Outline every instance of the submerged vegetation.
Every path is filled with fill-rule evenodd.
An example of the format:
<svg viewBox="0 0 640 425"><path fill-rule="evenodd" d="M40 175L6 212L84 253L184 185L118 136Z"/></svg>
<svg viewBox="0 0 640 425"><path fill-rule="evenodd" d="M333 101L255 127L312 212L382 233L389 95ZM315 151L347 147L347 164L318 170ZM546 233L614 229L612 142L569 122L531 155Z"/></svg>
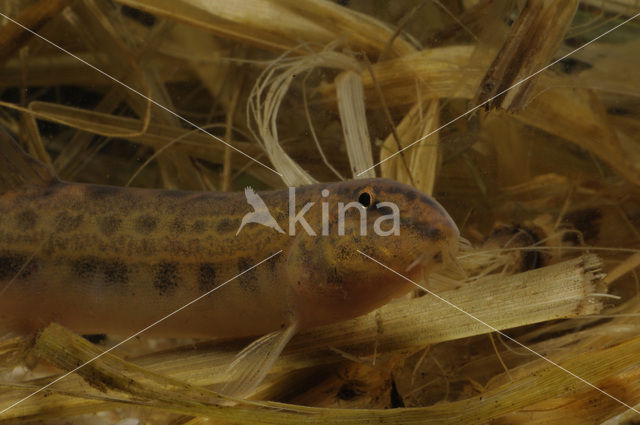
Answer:
<svg viewBox="0 0 640 425"><path fill-rule="evenodd" d="M214 390L223 382L227 366L247 341L132 340L76 371L76 368L127 336L111 336L96 345L53 323L37 335L0 337L0 423L23 423L30 420L115 423L126 418L155 423L307 423L631 423L638 420L640 397L640 286L636 270L640 263L640 55L639 1L470 0L330 1L314 0L2 0L0 6L0 122L31 154L52 166L63 180L126 186L234 191L249 185L261 189L374 176L392 178L431 194L451 213L463 236L457 261L420 282L424 289L360 318L303 332L294 338L255 395L252 401L222 399ZM60 381L9 409L5 409L58 377Z"/></svg>

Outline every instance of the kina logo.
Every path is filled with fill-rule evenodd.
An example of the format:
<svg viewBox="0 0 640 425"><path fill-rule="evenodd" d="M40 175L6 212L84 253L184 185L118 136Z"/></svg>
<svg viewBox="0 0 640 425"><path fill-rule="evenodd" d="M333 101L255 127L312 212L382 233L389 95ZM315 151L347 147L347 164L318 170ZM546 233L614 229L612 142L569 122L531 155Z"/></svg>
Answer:
<svg viewBox="0 0 640 425"><path fill-rule="evenodd" d="M246 224L253 223L257 223L274 229L280 233L285 233L270 213L266 205L259 195L251 187L247 187L245 190L245 194L248 204L252 206L255 211L245 214L237 231L236 236L238 235L241 230Z"/></svg>
<svg viewBox="0 0 640 425"><path fill-rule="evenodd" d="M271 214L264 201L251 187L246 187L245 194L248 204L253 208L253 212L245 214L237 231L236 237L247 224L256 223L273 229L282 234L286 233L279 225ZM296 188L289 187L288 207L289 212L288 225L288 233L291 237L296 235L296 226L300 225L307 234L311 236L319 235L304 217L318 201L308 201L304 205L296 204ZM392 202L376 202L375 205L378 210L383 209L390 212L386 214L379 214L373 224L373 231L379 236L400 235L400 212L398 206ZM336 208L337 220L337 233L340 237L345 235L345 217L348 209L354 209L359 213L360 231L361 236L367 236L367 214L368 208L361 202L353 201L346 203L339 201ZM329 236L330 224L331 220L329 215L330 205L326 200L330 194L328 189L324 188L320 191L321 199L321 236ZM384 222L391 223L386 230L382 228Z"/></svg>

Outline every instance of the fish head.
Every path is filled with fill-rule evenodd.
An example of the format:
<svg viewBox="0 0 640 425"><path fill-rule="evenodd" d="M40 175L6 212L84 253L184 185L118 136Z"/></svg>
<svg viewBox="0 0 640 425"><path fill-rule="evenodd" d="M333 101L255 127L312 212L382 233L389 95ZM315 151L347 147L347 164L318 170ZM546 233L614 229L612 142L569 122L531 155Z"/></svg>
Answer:
<svg viewBox="0 0 640 425"><path fill-rule="evenodd" d="M288 279L293 288L302 320L314 325L335 322L367 313L415 287L411 281L423 277L456 254L460 231L450 216L438 202L411 186L386 179L361 179L324 186L327 212L322 218L328 221L327 231L313 235L302 233L296 236L287 257Z"/></svg>

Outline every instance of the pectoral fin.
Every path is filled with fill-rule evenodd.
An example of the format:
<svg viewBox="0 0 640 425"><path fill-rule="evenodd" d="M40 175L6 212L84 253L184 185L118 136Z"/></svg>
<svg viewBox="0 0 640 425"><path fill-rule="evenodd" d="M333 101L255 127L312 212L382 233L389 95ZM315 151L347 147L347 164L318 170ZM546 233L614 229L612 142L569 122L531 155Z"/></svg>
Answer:
<svg viewBox="0 0 640 425"><path fill-rule="evenodd" d="M285 328L268 334L260 338L253 342L241 351L234 359L227 370L225 378L226 382L220 391L220 393L239 398L245 398L254 391L264 378L286 345L296 332L296 323Z"/></svg>

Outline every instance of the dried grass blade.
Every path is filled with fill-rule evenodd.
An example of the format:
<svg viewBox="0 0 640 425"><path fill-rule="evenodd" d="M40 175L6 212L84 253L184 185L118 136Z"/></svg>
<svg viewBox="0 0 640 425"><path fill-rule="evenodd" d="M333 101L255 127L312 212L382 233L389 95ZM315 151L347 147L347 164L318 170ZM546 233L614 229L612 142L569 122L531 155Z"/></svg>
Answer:
<svg viewBox="0 0 640 425"><path fill-rule="evenodd" d="M375 177L375 170L372 168L373 164L373 159L366 115L363 90L361 77L356 73L352 71L347 71L336 77L336 86L339 112L342 125L344 138L351 167L354 178L368 178ZM359 174L362 170L368 170L360 175Z"/></svg>

